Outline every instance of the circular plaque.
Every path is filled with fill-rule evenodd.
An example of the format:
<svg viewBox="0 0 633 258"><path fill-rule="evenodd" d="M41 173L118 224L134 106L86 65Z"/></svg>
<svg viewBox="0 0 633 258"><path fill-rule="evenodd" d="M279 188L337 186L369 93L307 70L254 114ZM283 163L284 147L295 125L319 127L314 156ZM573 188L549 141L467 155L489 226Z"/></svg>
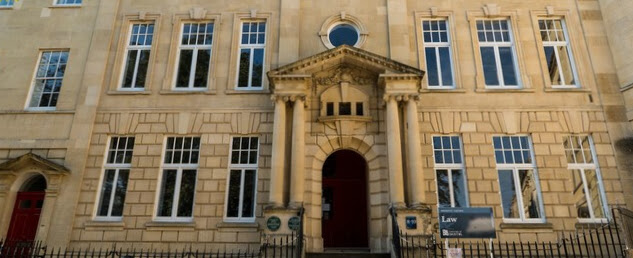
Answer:
<svg viewBox="0 0 633 258"><path fill-rule="evenodd" d="M267 228L272 231L276 231L280 228L281 224L281 221L279 217L275 216L272 216L268 218L267 223Z"/></svg>
<svg viewBox="0 0 633 258"><path fill-rule="evenodd" d="M288 222L288 226L291 230L296 231L298 231L300 227L300 218L296 216L292 217L291 217Z"/></svg>

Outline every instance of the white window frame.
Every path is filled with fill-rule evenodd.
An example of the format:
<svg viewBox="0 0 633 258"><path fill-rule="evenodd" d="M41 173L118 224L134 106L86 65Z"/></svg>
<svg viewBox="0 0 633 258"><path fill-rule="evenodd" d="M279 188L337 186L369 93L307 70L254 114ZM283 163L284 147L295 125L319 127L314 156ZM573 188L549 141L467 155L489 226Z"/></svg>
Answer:
<svg viewBox="0 0 633 258"><path fill-rule="evenodd" d="M428 66L426 54L426 48L434 48L436 56L436 63L438 66L438 76L440 85L436 86L430 85L428 81L428 76L426 76L427 84L428 89L456 89L455 74L455 67L453 59L452 42L450 23L448 18L436 18L434 19L424 19L421 21L422 39L425 56L424 60L425 66L428 70ZM428 42L424 41L424 21L444 21L446 25L447 42ZM440 55L439 54L439 47L446 47L449 52L449 59L451 70L451 77L453 84L451 85L443 85L442 76Z"/></svg>
<svg viewBox="0 0 633 258"><path fill-rule="evenodd" d="M118 81L117 89L121 91L145 91L148 86L150 72L149 70L151 65L150 64L152 56L151 57L152 47L156 38L156 23L152 22L134 22L129 24L125 46L126 46L122 63L120 77ZM132 36L133 29L135 25L154 25L154 30L152 33L152 44L148 45L138 45L130 46L130 40ZM137 80L138 71L139 67L141 51L148 50L149 52L145 83L142 87L133 87ZM125 76L127 66L128 58L128 53L137 49L137 56L136 60L134 64L134 71L132 79L132 87L123 87L123 83Z"/></svg>
<svg viewBox="0 0 633 258"><path fill-rule="evenodd" d="M451 207L455 207L455 201L453 185L453 170L461 170L463 174L464 186L465 186L466 202L464 207L470 207L467 172L466 174L466 168L464 164L464 154L463 141L461 135L432 135L433 159L435 162L435 150L446 150L443 148L438 149L434 146L434 142L433 138L438 137L446 136L451 137L455 137L459 140L459 144L461 157L461 163L438 163L434 162L435 181L436 189L437 207L440 207L439 194L437 174L437 170L447 170L448 175L449 179L449 187L450 195Z"/></svg>
<svg viewBox="0 0 633 258"><path fill-rule="evenodd" d="M54 6L81 6L83 1L84 0L73 0L75 1L79 1L79 3L67 3L67 1L74 1L72 0L54 0Z"/></svg>
<svg viewBox="0 0 633 258"><path fill-rule="evenodd" d="M113 185L112 191L110 194L110 201L108 205L108 215L104 216L100 216L98 213L101 202L102 192L103 186L106 176L106 170L115 170L115 174L113 182L117 182L120 174L120 170L129 170L128 175L128 182L127 186L129 186L129 173L131 173L132 164L123 162L124 163L109 163L108 158L112 149L110 147L113 138L117 138L120 140L123 138L128 138L127 141L131 138L136 139L132 136L110 136L106 144L106 151L104 157L104 161L101 178L99 182L99 187L97 193L93 215L93 220L98 221L121 221L123 216L111 216L113 206L114 198L116 191L116 185ZM118 148L113 150L117 152L121 150ZM133 149L136 141L132 147ZM127 195L127 188L126 190L126 197Z"/></svg>
<svg viewBox="0 0 633 258"><path fill-rule="evenodd" d="M585 197L587 200L587 204L590 208L589 210L591 218L578 218L578 222L583 223L607 223L611 215L610 214L608 207L606 195L604 189L603 181L600 170L598 163L597 165L598 160L596 154L593 140L590 135L571 135L565 137L579 137L581 140L583 137L587 137L589 142L590 150L593 161L593 163L568 163L567 167L570 173L575 173L571 170L580 170L581 178L583 185ZM605 218L596 218L594 214L593 208L593 204L591 198L588 198L589 190L587 185L587 181L586 176L584 172L586 170L595 170L600 194L600 198L602 199L602 207Z"/></svg>
<svg viewBox="0 0 633 258"><path fill-rule="evenodd" d="M194 217L195 209L195 197L197 189L200 157L200 150L202 146L202 137L198 136L165 136L163 143L163 153L161 157L161 165L156 194L153 220L159 222L192 222ZM188 138L186 137L199 138L200 140L200 145L198 151L198 163L194 164L176 163L178 164L166 164L164 159L167 151L167 143L169 138L180 138ZM192 213L191 217L177 217L180 195L180 188L182 181L182 175L184 170L196 170L196 175L195 184L193 189L194 195L194 200L192 200ZM175 182L171 216L159 216L159 212L158 208L160 207L162 186L163 183L165 170L176 170L176 178Z"/></svg>
<svg viewBox="0 0 633 258"><path fill-rule="evenodd" d="M482 75L484 80L484 84L486 89L521 89L522 87L521 73L519 69L518 57L516 49L516 46L512 24L511 20L508 18L496 19L478 19L475 23L482 21L497 21L499 20L507 22L508 29L508 33L510 40L509 42L483 42L479 40L478 35L479 30L475 24L475 33L479 47L479 52L480 58L479 62L481 62L482 66ZM483 57L481 51L482 47L493 47L494 51L496 67L497 71L497 78L499 82L499 85L487 85L485 82L485 72L482 61ZM513 57L513 62L516 80L517 80L517 85L506 85L503 76L503 72L499 50L500 47L510 47Z"/></svg>
<svg viewBox="0 0 633 258"><path fill-rule="evenodd" d="M535 163L535 156L533 144L530 135L493 135L493 151L494 149L494 137L513 137L511 136L527 137L531 159L531 163L527 164L513 163L515 164L502 164L496 163L496 155L495 157L497 180L499 187L499 193L501 202L503 222L510 223L545 223L546 221L542 192L540 185L540 181L537 167ZM541 218L525 218L525 214L523 201L523 197L521 193L520 184L519 170L531 170L534 176L534 177L539 205L539 209ZM517 197L517 204L519 208L519 212L520 218L505 218L503 203L503 198L501 188L501 184L499 180L498 174L500 170L512 170L515 189L515 193Z"/></svg>
<svg viewBox="0 0 633 258"><path fill-rule="evenodd" d="M13 0L4 0L5 2L5 4L2 4L2 0L0 0L0 9L6 9L4 8L8 9L13 8L13 7L15 3L15 1Z"/></svg>
<svg viewBox="0 0 633 258"><path fill-rule="evenodd" d="M572 74L576 83L571 85L552 85L548 75L547 77L550 82L552 88L579 88L580 86L578 79L577 69L572 51L566 23L565 19L559 18L539 18L537 22L551 20L556 20L561 21L561 24L565 41L544 41L541 37L541 41L543 45L543 54L545 47L553 47L555 55L556 60L559 65L559 70L558 68L559 75L562 79L561 81L565 82L565 77L563 73L560 68L561 61L559 51L557 47L561 46L565 46L570 60L569 60L572 71ZM538 28L539 36L540 36L541 31L540 27L536 27ZM547 62L544 67L549 68Z"/></svg>
<svg viewBox="0 0 633 258"><path fill-rule="evenodd" d="M230 142L230 148L228 161L229 165L226 181L226 187L224 211L223 218L225 222L234 223L251 223L255 222L256 217L258 183L259 179L258 177L259 173L258 168L261 145L261 139L259 136L247 135L242 136L232 136ZM255 164L232 164L231 160L231 156L233 152L233 148L232 144L234 138L258 138L257 153L257 158ZM238 217L228 217L228 208L230 185L231 170L241 170L240 185L240 192ZM242 211L244 190L245 170L255 170L255 178L253 202L253 217L242 217Z"/></svg>
<svg viewBox="0 0 633 258"><path fill-rule="evenodd" d="M66 49L53 49L49 50L41 50L38 55L37 63L34 70L32 82L25 105L25 110L42 111L53 111L57 109L57 104L59 104L59 95L61 95L61 90L63 87L63 80L67 70L70 59L70 51ZM37 106L31 106L31 102L34 96L32 95L35 93L36 81L40 79L48 80L51 79L58 79L62 81L62 86L60 86L60 91L58 94L58 98L56 104L53 106L47 106L43 107ZM67 56L67 60L66 67L64 71L64 76L60 77L38 77L37 74L41 64L43 54L48 52L66 52ZM41 94L40 96L39 96L41 101Z"/></svg>
<svg viewBox="0 0 633 258"><path fill-rule="evenodd" d="M266 43L268 39L269 21L267 20L242 20L239 27L240 33L238 38L239 42L237 57L237 63L235 83L235 90L246 91L260 91L264 89L264 85L266 74L265 75L266 67ZM248 43L246 44L242 44L243 31L243 27L244 23L261 23L265 23L264 43L258 44L252 44ZM248 83L246 87L239 87L240 69L240 57L242 49L249 49L251 54L250 55L249 66ZM254 57L254 53L256 49L260 49L263 51L262 56L262 85L257 87L252 86L253 61Z"/></svg>
<svg viewBox="0 0 633 258"><path fill-rule="evenodd" d="M213 35L215 32L215 23L212 21L208 21L204 22L183 22L180 26L180 31L178 39L179 40L178 47L176 62L174 66L174 73L172 85L172 89L175 91L205 91L209 89L210 71L211 63L213 55L213 42L215 35ZM184 31L184 26L187 24L199 24L197 25L205 24L205 27L208 23L213 25L212 39L209 45L202 44L182 45L182 39ZM195 75L197 70L197 66L198 54L199 50L209 50L210 54L209 63L209 67L206 72L207 80L207 84L203 87L194 87ZM189 72L190 78L187 87L177 87L178 72L180 67L180 59L182 50L193 50L191 64L191 69Z"/></svg>

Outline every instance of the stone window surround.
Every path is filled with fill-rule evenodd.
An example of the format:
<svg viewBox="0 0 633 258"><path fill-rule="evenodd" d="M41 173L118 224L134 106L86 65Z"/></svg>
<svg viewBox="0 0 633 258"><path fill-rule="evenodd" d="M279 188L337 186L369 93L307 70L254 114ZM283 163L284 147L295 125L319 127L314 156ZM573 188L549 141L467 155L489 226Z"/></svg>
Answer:
<svg viewBox="0 0 633 258"><path fill-rule="evenodd" d="M340 14L332 16L326 19L322 25L320 30L318 34L322 42L327 49L331 49L336 48L329 42L329 33L336 25L343 24L348 24L352 26L357 30L359 37L357 43L353 47L359 48L363 46L367 39L369 33L359 18L348 14L345 12L341 12Z"/></svg>
<svg viewBox="0 0 633 258"><path fill-rule="evenodd" d="M218 47L218 35L220 35L220 22L221 14L207 13L205 9L204 17L199 18L191 16L191 13L183 13L174 15L174 19L172 29L172 35L170 43L169 54L166 66L167 68L160 92L162 94L187 94L194 93L215 94L217 86L216 83L216 70ZM209 65L207 87L202 89L175 89L175 83L177 72L180 41L182 35L183 23L214 23L214 34L211 47L211 59Z"/></svg>
<svg viewBox="0 0 633 258"><path fill-rule="evenodd" d="M577 36L582 34L582 29L577 18L574 19L570 10L555 9L548 6L548 8L541 10L533 10L529 12L532 19L532 26L534 35L538 49L537 53L539 58L539 63L542 70L542 77L545 92L558 92L562 91L569 92L591 92L595 85L591 82L595 82L593 72L592 74L589 59L587 55L588 51L580 51L586 49L587 43L583 37ZM538 22L541 19L552 19L553 17L564 21L567 34L568 47L572 53L577 82L577 87L569 88L559 88L553 87L547 75L547 65L545 62L545 57L543 51L543 43L540 39L540 32Z"/></svg>
<svg viewBox="0 0 633 258"><path fill-rule="evenodd" d="M274 40L267 40L276 38L278 32L271 28L278 28L272 12L259 12L256 10L251 10L251 12L234 13L230 54L229 69L227 77L227 84L225 90L225 94L270 94L269 86L270 84L266 75L266 69L271 67L273 54L274 50L279 43ZM238 77L237 76L239 68L239 52L241 40L241 29L243 21L266 21L266 35L267 41L265 45L264 56L264 64L263 85L261 89L251 90L242 90L237 88Z"/></svg>
<svg viewBox="0 0 633 258"><path fill-rule="evenodd" d="M485 12L483 10L479 11L467 11L467 19L469 23L469 30L471 33L471 42L473 50L473 58L475 65L476 72L475 81L475 92L505 92L509 91L516 92L532 92L533 90L529 80L525 62L525 56L521 47L519 33L520 27L518 23L518 11L515 10L511 11L495 12L489 11ZM513 48L515 56L517 79L519 83L519 87L506 88L491 88L486 86L483 74L483 65L481 61L481 54L476 25L477 21L482 20L487 20L504 19L508 21L508 25L511 29L511 34L513 41ZM491 8L490 6L486 6L486 9Z"/></svg>
<svg viewBox="0 0 633 258"><path fill-rule="evenodd" d="M429 11L422 11L415 12L415 27L417 43L418 65L422 70L426 70L426 58L424 50L425 46L424 47L422 28L422 21L427 20L446 20L449 33L451 57L453 73L453 88L435 88L433 87L429 88L427 79L422 80L422 91L432 91L463 92L463 85L460 74L460 65L452 60L459 60L459 51L456 43L457 38L455 33L454 14L452 11L446 10L438 10L435 8Z"/></svg>
<svg viewBox="0 0 633 258"><path fill-rule="evenodd" d="M150 94L153 83L153 75L155 64L157 49L157 45L159 45L159 41L161 25L161 15L151 13L140 12L135 14L125 14L123 20L119 28L114 29L119 31L117 35L119 36L118 42L116 48L114 62L110 71L108 93L109 94ZM154 25L153 42L150 50L150 54L147 71L145 86L142 90L121 90L120 86L125 67L124 61L126 60L128 43L132 25L137 24L138 23L153 23Z"/></svg>

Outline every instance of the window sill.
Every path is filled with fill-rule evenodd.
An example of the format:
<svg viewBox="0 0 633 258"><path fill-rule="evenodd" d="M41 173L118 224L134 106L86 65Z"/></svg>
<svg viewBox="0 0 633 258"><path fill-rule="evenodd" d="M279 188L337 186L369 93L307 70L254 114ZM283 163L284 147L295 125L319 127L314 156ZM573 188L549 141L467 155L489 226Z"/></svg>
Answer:
<svg viewBox="0 0 633 258"><path fill-rule="evenodd" d="M216 94L216 91L214 90L204 89L206 90L161 90L159 93L163 95L194 95L201 94L208 95L212 95Z"/></svg>
<svg viewBox="0 0 633 258"><path fill-rule="evenodd" d="M14 6L8 6L4 7L0 7L0 10L13 10L14 8Z"/></svg>
<svg viewBox="0 0 633 258"><path fill-rule="evenodd" d="M257 90L242 90L229 89L225 90L225 92L226 95L240 94L268 94L272 93L267 89Z"/></svg>
<svg viewBox="0 0 633 258"><path fill-rule="evenodd" d="M62 9L73 9L80 8L83 6L80 4L76 5L55 5L49 6L49 8Z"/></svg>
<svg viewBox="0 0 633 258"><path fill-rule="evenodd" d="M467 91L464 89L459 88L449 89L438 89L427 88L419 90L420 93L464 93Z"/></svg>
<svg viewBox="0 0 633 258"><path fill-rule="evenodd" d="M7 114L74 114L75 112L76 111L68 110L42 109L27 109L23 110L8 110L2 111L2 113Z"/></svg>
<svg viewBox="0 0 633 258"><path fill-rule="evenodd" d="M84 224L85 230L89 231L110 230L117 230L121 231L124 230L125 224L123 221L112 221L100 220L96 219L94 220L85 222Z"/></svg>
<svg viewBox="0 0 633 258"><path fill-rule="evenodd" d="M475 92L480 93L533 93L535 92L534 89L528 88L530 89L512 88L505 89L503 88L488 88L484 89L476 89Z"/></svg>
<svg viewBox="0 0 633 258"><path fill-rule="evenodd" d="M367 116L347 115L333 115L331 116L320 116L318 119L319 122L330 122L346 120L351 121L365 122L369 122L373 121L371 116Z"/></svg>
<svg viewBox="0 0 633 258"><path fill-rule="evenodd" d="M547 92L567 92L584 93L590 93L591 91L591 90L583 88L545 88L544 91Z"/></svg>
<svg viewBox="0 0 633 258"><path fill-rule="evenodd" d="M196 225L195 222L178 222L158 221L153 221L145 223L146 230L151 231L192 231L194 230Z"/></svg>
<svg viewBox="0 0 633 258"><path fill-rule="evenodd" d="M512 231L516 230L518 231L527 230L542 230L548 232L553 231L553 225L554 224L542 222L544 223L518 223L502 222L500 225L500 229L504 230L505 231Z"/></svg>
<svg viewBox="0 0 633 258"><path fill-rule="evenodd" d="M150 91L142 90L144 91L124 90L119 90L115 91L108 91L107 94L112 95L150 95L151 93Z"/></svg>

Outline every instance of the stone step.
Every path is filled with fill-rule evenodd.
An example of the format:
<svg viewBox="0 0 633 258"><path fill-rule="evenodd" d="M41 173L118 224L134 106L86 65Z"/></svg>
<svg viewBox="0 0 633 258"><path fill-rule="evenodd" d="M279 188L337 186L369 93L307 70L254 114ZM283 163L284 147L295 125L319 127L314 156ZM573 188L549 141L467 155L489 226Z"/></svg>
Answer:
<svg viewBox="0 0 633 258"><path fill-rule="evenodd" d="M358 251L337 251L335 252L331 251L327 251L322 253L306 253L306 258L389 258L391 257L389 253L374 253Z"/></svg>

